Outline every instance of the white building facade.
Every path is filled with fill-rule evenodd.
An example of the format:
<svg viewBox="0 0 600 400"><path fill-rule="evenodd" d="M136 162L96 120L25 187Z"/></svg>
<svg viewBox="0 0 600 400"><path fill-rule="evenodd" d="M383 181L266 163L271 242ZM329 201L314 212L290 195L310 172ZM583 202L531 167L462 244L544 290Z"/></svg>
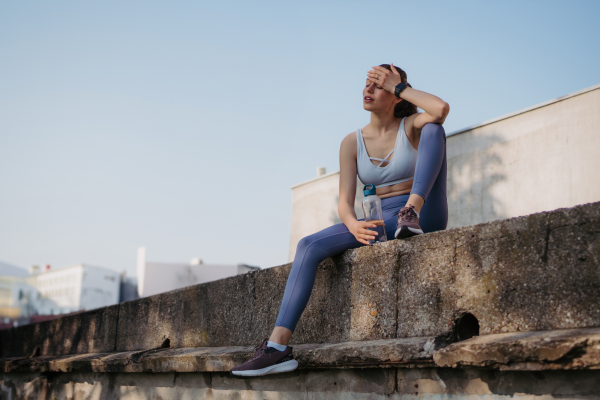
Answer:
<svg viewBox="0 0 600 400"><path fill-rule="evenodd" d="M77 264L57 269L38 273L28 278L32 285L38 289L39 296L33 303L38 314L62 314L76 311L89 310L119 303L120 276L118 272L105 268L81 264Z"/></svg>
<svg viewBox="0 0 600 400"><path fill-rule="evenodd" d="M233 265L205 264L199 259L193 259L189 264L181 263L170 263L148 262L146 259L146 248L142 246L138 249L137 268L137 282L138 293L140 297L145 297L193 285L217 280L249 272L260 268L243 264Z"/></svg>

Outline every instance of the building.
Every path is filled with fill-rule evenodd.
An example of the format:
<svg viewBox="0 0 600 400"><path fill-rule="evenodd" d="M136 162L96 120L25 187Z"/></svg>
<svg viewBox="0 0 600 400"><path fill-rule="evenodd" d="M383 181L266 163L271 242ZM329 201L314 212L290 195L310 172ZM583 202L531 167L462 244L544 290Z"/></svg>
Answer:
<svg viewBox="0 0 600 400"><path fill-rule="evenodd" d="M447 134L447 141L449 228L459 227L578 205L600 200L600 187L595 174L600 168L600 84L592 87ZM293 261L297 244L303 237L340 222L337 212L339 185L339 170L299 184L292 187L292 222L290 237L289 260ZM359 219L363 216L359 206L362 199L362 183L358 182L355 208Z"/></svg>
<svg viewBox="0 0 600 400"><path fill-rule="evenodd" d="M27 270L4 262L0 262L0 316L3 321L15 320L32 315L35 311L31 301L38 297L36 288L27 280L29 274Z"/></svg>
<svg viewBox="0 0 600 400"><path fill-rule="evenodd" d="M93 309L115 304L119 302L121 279L120 274L110 269L83 264L79 264L57 269L52 269L48 266L41 271L38 267L32 267L29 274L26 270L4 263L0 263L0 296L0 316L5 320L16 320L26 324L31 317L39 315L58 315Z"/></svg>
<svg viewBox="0 0 600 400"><path fill-rule="evenodd" d="M212 281L246 273L260 268L243 264L231 265L209 264L205 264L198 258L191 260L189 264L183 263L168 263L150 262L146 261L146 248L141 246L138 250L137 267L138 291L139 297L145 297L193 285Z"/></svg>
<svg viewBox="0 0 600 400"><path fill-rule="evenodd" d="M89 310L119 303L121 277L118 272L106 268L82 264L76 264L58 269L48 269L40 273L36 273L29 278L32 286L36 287L40 295L34 302L34 307L38 314L61 314L84 310Z"/></svg>

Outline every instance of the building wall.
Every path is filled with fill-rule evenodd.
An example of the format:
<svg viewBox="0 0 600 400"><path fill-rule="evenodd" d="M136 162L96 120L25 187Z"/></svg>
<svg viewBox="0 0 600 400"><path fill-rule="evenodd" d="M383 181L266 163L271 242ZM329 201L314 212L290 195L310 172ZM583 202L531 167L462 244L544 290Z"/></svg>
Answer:
<svg viewBox="0 0 600 400"><path fill-rule="evenodd" d="M449 228L459 227L557 209L600 200L600 185L596 176L600 168L600 84L469 128L450 133L447 139ZM293 261L297 244L303 237L340 222L337 212L339 185L339 172L334 172L292 187L292 219L290 236L289 261ZM355 206L358 218L362 218L362 185L359 181Z"/></svg>
<svg viewBox="0 0 600 400"><path fill-rule="evenodd" d="M79 264L44 272L32 276L29 280L39 291L41 296L34 302L34 307L38 313L42 315L68 313L83 310L89 310L119 303L120 276L118 272L105 268Z"/></svg>
<svg viewBox="0 0 600 400"><path fill-rule="evenodd" d="M16 318L27 317L34 312L31 301L37 299L37 291L34 286L29 285L25 278L17 276L0 276L0 318Z"/></svg>
<svg viewBox="0 0 600 400"><path fill-rule="evenodd" d="M600 186L597 175L600 168L600 85L492 121L450 134L447 140L448 176L449 228L469 225L577 205L600 200Z"/></svg>
<svg viewBox="0 0 600 400"><path fill-rule="evenodd" d="M82 266L76 265L63 268L53 269L34 275L31 280L33 285L37 287L41 295L36 304L37 312L42 315L51 314L69 313L80 309L81 297L81 286Z"/></svg>
<svg viewBox="0 0 600 400"><path fill-rule="evenodd" d="M217 280L249 272L259 268L248 266L243 264L233 265L224 265L204 264L198 259L193 260L193 263L188 264L180 263L168 263L150 262L146 261L146 250L143 246L138 249L137 271L138 287L138 293L140 297L145 297L193 285Z"/></svg>
<svg viewBox="0 0 600 400"><path fill-rule="evenodd" d="M104 268L85 265L82 269L81 282L81 286L80 309L89 310L119 303L120 285L120 273Z"/></svg>

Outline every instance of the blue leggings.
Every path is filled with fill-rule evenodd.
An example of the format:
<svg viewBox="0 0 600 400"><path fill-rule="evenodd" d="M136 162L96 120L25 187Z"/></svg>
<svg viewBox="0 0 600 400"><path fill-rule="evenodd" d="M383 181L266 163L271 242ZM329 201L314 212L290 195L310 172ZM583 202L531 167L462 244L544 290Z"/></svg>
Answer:
<svg viewBox="0 0 600 400"><path fill-rule="evenodd" d="M293 332L299 319L307 304L313 287L318 265L325 259L339 254L346 250L366 245L359 242L342 222L303 238L299 242L284 294L278 317L275 325L287 328ZM442 125L428 123L422 130L418 151L412 191L426 200L421 210L419 223L424 233L432 232L446 229L448 217L446 193L446 137ZM394 235L397 225L397 214L409 199L409 193L382 199L382 204L385 229L388 240L395 239Z"/></svg>

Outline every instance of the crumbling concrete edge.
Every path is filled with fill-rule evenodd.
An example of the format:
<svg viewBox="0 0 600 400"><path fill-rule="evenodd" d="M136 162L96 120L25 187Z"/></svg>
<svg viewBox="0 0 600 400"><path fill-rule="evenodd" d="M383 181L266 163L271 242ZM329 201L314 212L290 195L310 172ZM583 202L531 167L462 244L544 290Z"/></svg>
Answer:
<svg viewBox="0 0 600 400"><path fill-rule="evenodd" d="M473 367L492 369L498 369L502 371L513 370L525 370L529 371L552 370L600 369L600 327L592 328L556 330L525 332L516 332L478 336L461 342L457 342L435 352L433 359L437 366L454 368Z"/></svg>
<svg viewBox="0 0 600 400"><path fill-rule="evenodd" d="M403 338L319 344L305 344L294 346L294 354L302 369L341 368L410 368L433 367L460 368L469 367L504 370L567 370L600 369L600 328L577 329L495 334L476 337L441 348L435 337ZM247 360L253 353L253 347L239 347L161 348L141 351L84 354L64 356L47 356L0 359L0 372L8 373L17 372L56 373L65 372L149 372L154 373L177 372L225 372Z"/></svg>

